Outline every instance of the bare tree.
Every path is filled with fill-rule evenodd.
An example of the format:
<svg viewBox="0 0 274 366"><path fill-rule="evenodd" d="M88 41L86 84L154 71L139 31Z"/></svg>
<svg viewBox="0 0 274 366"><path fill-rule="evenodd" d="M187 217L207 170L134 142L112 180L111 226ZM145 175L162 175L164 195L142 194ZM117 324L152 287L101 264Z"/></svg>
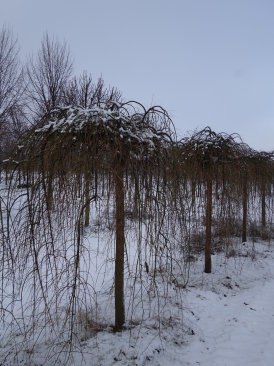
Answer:
<svg viewBox="0 0 274 366"><path fill-rule="evenodd" d="M42 40L41 47L38 52L36 59L30 58L27 68L28 84L28 96L30 100L31 110L35 117L40 117L57 106L63 103L64 92L69 79L70 79L72 71L72 63L69 48L65 42L61 43L58 40L50 39L48 34L45 34Z"/></svg>
<svg viewBox="0 0 274 366"><path fill-rule="evenodd" d="M106 103L112 101L121 101L121 93L117 88L113 87L106 87L104 81L102 77L99 78L97 82L94 82L92 76L85 71L78 77L74 77L69 83L65 91L64 99L66 105L76 105L80 106L84 108L90 108L95 105L100 105L100 103Z"/></svg>
<svg viewBox="0 0 274 366"><path fill-rule="evenodd" d="M22 111L23 107L22 103L23 89L23 75L18 56L19 50L17 40L10 29L3 27L0 33L0 133L1 137L0 146L0 155L3 151L8 149L7 140L11 141L14 134L14 130L18 131L22 129Z"/></svg>

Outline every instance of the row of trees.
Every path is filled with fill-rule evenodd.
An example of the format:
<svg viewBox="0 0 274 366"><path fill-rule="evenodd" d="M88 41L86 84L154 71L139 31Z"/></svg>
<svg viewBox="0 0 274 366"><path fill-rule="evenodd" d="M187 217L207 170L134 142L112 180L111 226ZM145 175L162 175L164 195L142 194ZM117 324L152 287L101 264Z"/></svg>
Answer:
<svg viewBox="0 0 274 366"><path fill-rule="evenodd" d="M104 104L100 103L90 108L74 107L59 107L45 114L38 124L28 130L19 141L19 147L5 165L11 174L10 201L17 200L17 185L23 181L26 188L27 204L23 204L22 211L26 210L28 219L24 224L25 238L32 238L34 251L40 244L41 234L33 234L40 230L42 221L54 255L56 243L53 220L59 222L66 221L64 213L72 217L75 234L73 291L71 295L72 311L74 315L78 276L80 269L82 228L91 226L92 218L91 203L105 196L113 196L115 227L115 329L121 330L125 321L124 298L125 235L126 217L125 213L128 209L138 221L140 231L144 223L154 239L147 244L159 256L156 243L162 237L165 243L161 247L169 252L169 258L181 247L185 256L195 251L195 243L191 245L191 233L187 238L188 226L193 232L193 222L197 220L200 233L204 230L205 272L211 273L211 255L214 245L212 233L219 226L221 240L235 236L235 228L241 220L241 238L244 243L247 239L247 224L253 215L251 205L258 207L259 201L261 209L260 227L264 229L272 223L272 215L266 215L266 208L272 209L274 166L273 153L257 152L245 145L237 135L218 134L207 128L177 142L176 134L171 121L166 112L160 106L146 110L141 104L134 102L123 103L111 102ZM144 212L148 210L150 215L148 220ZM172 235L172 231L177 233L176 240ZM220 222L214 224L213 217ZM26 242L19 247L26 247Z"/></svg>
<svg viewBox="0 0 274 366"><path fill-rule="evenodd" d="M191 137L183 139L182 143L178 149L180 162L182 167L181 172L189 181L193 190L192 194L195 195L196 185L204 185L205 201L205 235L206 239L205 246L205 273L211 273L212 221L212 217L214 209L214 197L223 202L241 197L239 208L242 223L241 232L242 243L247 241L247 221L249 197L254 189L256 195L260 197L261 205L261 218L260 223L262 228L266 229L266 191L269 198L272 194L273 184L274 153L258 152L252 149L247 145L242 142L241 138L237 134L229 135L223 133L217 134L208 127L197 133L194 133ZM233 232L232 226L228 231ZM229 212L226 219L229 219ZM228 206L225 210L229 210Z"/></svg>

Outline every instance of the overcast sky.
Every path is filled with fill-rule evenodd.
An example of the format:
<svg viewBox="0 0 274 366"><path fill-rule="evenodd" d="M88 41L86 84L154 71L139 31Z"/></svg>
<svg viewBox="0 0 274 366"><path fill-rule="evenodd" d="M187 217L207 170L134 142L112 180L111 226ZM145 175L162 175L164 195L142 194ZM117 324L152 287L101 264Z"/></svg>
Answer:
<svg viewBox="0 0 274 366"><path fill-rule="evenodd" d="M88 70L95 78L102 75L106 83L118 87L122 92L125 99L139 101L147 107L160 104L169 112L180 135L198 128L202 128L208 125L218 132L238 132L246 143L257 149L274 150L274 0L0 0L0 25L9 26L18 38L21 48L22 58L38 50L44 32L61 40L67 40L74 60L74 74L80 74L82 70Z"/></svg>

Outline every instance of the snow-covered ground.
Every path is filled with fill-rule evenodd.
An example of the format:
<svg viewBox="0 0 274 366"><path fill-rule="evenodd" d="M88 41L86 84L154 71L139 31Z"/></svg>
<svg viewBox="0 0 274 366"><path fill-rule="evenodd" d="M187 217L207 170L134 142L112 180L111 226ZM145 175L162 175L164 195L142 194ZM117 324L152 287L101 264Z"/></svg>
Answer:
<svg viewBox="0 0 274 366"><path fill-rule="evenodd" d="M114 334L107 330L100 332L95 336L83 342L81 353L75 354L70 364L79 365L144 365L159 366L194 365L229 366L262 365L273 366L274 360L274 246L261 242L259 243L247 243L229 258L222 253L213 256L213 266L214 270L212 274L204 274L202 270L203 266L203 258L199 257L191 271L188 285L182 294L182 308L177 304L183 314L183 321L179 320L174 312L176 304L170 299L170 314L165 314L166 321L159 324L160 328L152 321L145 320L141 326L135 326L130 330Z"/></svg>
<svg viewBox="0 0 274 366"><path fill-rule="evenodd" d="M230 258L227 264L220 263L213 275L203 275L203 281L187 291L184 303L187 309L187 322L193 325L194 335L185 339L187 344L177 347L167 345L165 352L155 360L154 365L177 365L230 366L261 365L270 366L274 364L274 249L258 242L253 249L251 245L246 245L249 255L245 258Z"/></svg>

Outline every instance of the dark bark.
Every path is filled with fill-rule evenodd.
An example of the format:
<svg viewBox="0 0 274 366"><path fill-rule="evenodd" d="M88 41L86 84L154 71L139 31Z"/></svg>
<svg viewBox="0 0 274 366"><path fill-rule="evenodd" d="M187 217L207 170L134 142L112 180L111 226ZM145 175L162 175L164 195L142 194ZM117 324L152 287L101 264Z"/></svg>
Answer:
<svg viewBox="0 0 274 366"><path fill-rule="evenodd" d="M53 194L53 172L50 172L49 175L48 180L47 197L46 195L47 201L47 207L50 212L52 210Z"/></svg>
<svg viewBox="0 0 274 366"><path fill-rule="evenodd" d="M248 202L247 195L248 197L247 190L247 179L246 175L245 174L243 178L243 182L242 201L242 207L243 211L242 224L242 242L246 242L247 240L247 200Z"/></svg>
<svg viewBox="0 0 274 366"><path fill-rule="evenodd" d="M115 175L116 199L116 246L115 269L115 330L118 331L122 330L125 320L124 293L124 262L125 240L124 230L125 228L124 201L123 167L121 161L117 159L114 173Z"/></svg>
<svg viewBox="0 0 274 366"><path fill-rule="evenodd" d="M211 273L211 235L212 215L212 178L210 172L207 177L206 186L206 234L205 255L205 273Z"/></svg>
<svg viewBox="0 0 274 366"><path fill-rule="evenodd" d="M264 177L262 177L261 190L261 207L262 213L261 211L262 217L261 216L262 222L262 227L265 228L266 224L266 202L265 204L266 196L266 186Z"/></svg>
<svg viewBox="0 0 274 366"><path fill-rule="evenodd" d="M90 177L88 173L87 174L86 172L84 180L85 178L85 224L84 222L85 227L87 227L89 226L90 210Z"/></svg>
<svg viewBox="0 0 274 366"><path fill-rule="evenodd" d="M193 208L195 204L196 192L196 183L194 179L192 179L191 182L191 189L192 203Z"/></svg>

